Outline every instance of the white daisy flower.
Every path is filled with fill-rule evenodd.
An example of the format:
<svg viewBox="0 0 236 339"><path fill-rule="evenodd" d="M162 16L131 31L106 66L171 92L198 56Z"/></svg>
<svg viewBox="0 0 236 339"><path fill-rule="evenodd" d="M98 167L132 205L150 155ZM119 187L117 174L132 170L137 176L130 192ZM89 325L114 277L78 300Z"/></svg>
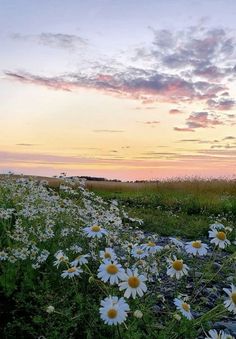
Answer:
<svg viewBox="0 0 236 339"><path fill-rule="evenodd" d="M83 270L77 267L70 267L69 269L62 271L64 272L60 275L64 278L68 277L69 278L76 277L74 276L79 276L81 272L82 274Z"/></svg>
<svg viewBox="0 0 236 339"><path fill-rule="evenodd" d="M185 247L186 253L193 254L195 257L196 255L203 256L207 254L208 246L200 241L201 240L195 240L197 241L187 242Z"/></svg>
<svg viewBox="0 0 236 339"><path fill-rule="evenodd" d="M210 229L213 230L221 230L225 229L225 226L222 224L218 222L214 222L216 223L210 225Z"/></svg>
<svg viewBox="0 0 236 339"><path fill-rule="evenodd" d="M70 263L71 266L75 266L75 267L79 265L77 264L81 265L89 263L88 262L87 258L91 257L90 256L89 254L84 254L86 255L81 255L77 256L75 260Z"/></svg>
<svg viewBox="0 0 236 339"><path fill-rule="evenodd" d="M175 255L174 257L174 260L168 259L167 258L168 265L169 263L169 267L167 270L167 275L174 277L175 276L177 280L181 278L183 276L188 274L187 270L190 268L185 264L184 265L183 260L177 259Z"/></svg>
<svg viewBox="0 0 236 339"><path fill-rule="evenodd" d="M116 259L116 255L113 249L111 248L105 248L105 251L100 251L99 254L100 258L103 259L107 259L114 260Z"/></svg>
<svg viewBox="0 0 236 339"><path fill-rule="evenodd" d="M53 264L55 267L56 265L57 269L62 262L67 263L69 259L64 253L62 250L58 250L60 251L56 252L56 254L54 255L56 259Z"/></svg>
<svg viewBox="0 0 236 339"><path fill-rule="evenodd" d="M214 329L212 331L211 329L208 333L209 336L205 337L205 339L234 339L234 337L226 333L222 330L221 329L219 333Z"/></svg>
<svg viewBox="0 0 236 339"><path fill-rule="evenodd" d="M224 304L227 309L235 314L236 314L236 285L235 287L232 283L231 286L231 290L229 289L223 288L224 292L230 297L228 299L224 301Z"/></svg>
<svg viewBox="0 0 236 339"><path fill-rule="evenodd" d="M180 248L184 248L184 243L180 240L176 238L172 237L169 237L170 241L176 246Z"/></svg>
<svg viewBox="0 0 236 339"><path fill-rule="evenodd" d="M70 250L74 252L75 253L79 253L83 250L82 249L80 246L76 245L72 245L70 248Z"/></svg>
<svg viewBox="0 0 236 339"><path fill-rule="evenodd" d="M188 304L184 301L180 299L176 298L174 299L174 303L179 311L188 319L190 320L194 318L193 317L190 311L190 305Z"/></svg>
<svg viewBox="0 0 236 339"><path fill-rule="evenodd" d="M119 299L115 296L110 296L101 301L101 306L99 310L101 318L106 324L111 325L115 325L123 323L126 319L127 317L127 313L130 309L128 304L125 301L123 297Z"/></svg>
<svg viewBox="0 0 236 339"><path fill-rule="evenodd" d="M7 260L8 256L6 252L4 251L0 251L0 261L4 261Z"/></svg>
<svg viewBox="0 0 236 339"><path fill-rule="evenodd" d="M216 230L209 231L209 237L213 239L210 242L214 244L220 248L223 249L230 244L230 241L227 239L226 234L224 231L219 231L215 229Z"/></svg>
<svg viewBox="0 0 236 339"><path fill-rule="evenodd" d="M107 234L108 232L103 228L97 225L92 225L94 226L84 228L84 232L86 233L88 237L94 238L98 237L96 238L101 238L102 236Z"/></svg>
<svg viewBox="0 0 236 339"><path fill-rule="evenodd" d="M153 254L157 252L162 250L164 248L161 246L159 246L154 243L155 242L149 241L148 243L144 244L141 245L141 248L145 250L149 253L152 253Z"/></svg>
<svg viewBox="0 0 236 339"><path fill-rule="evenodd" d="M109 280L111 285L118 284L120 279L121 280L122 280L124 272L124 270L121 265L116 262L118 261L113 261L113 262L107 259L105 259L103 263L99 266L97 276L104 282L108 282Z"/></svg>
<svg viewBox="0 0 236 339"><path fill-rule="evenodd" d="M135 300L137 293L141 298L145 292L147 291L147 285L143 282L147 280L147 278L143 275L138 275L138 273L137 268L133 271L128 268L127 271L127 275L125 272L122 279L123 280L119 285L119 289L122 290L126 290L124 296L128 298L132 295L132 296Z"/></svg>
<svg viewBox="0 0 236 339"><path fill-rule="evenodd" d="M141 259L147 256L148 256L147 250L146 252L143 247L142 249L141 246L134 246L131 251L131 255L135 258Z"/></svg>

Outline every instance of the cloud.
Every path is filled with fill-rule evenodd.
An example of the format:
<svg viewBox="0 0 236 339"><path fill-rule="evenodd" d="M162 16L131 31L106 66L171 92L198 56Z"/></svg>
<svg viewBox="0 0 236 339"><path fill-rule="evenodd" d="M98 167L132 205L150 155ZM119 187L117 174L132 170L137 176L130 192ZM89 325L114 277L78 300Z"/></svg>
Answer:
<svg viewBox="0 0 236 339"><path fill-rule="evenodd" d="M181 110L177 109L170 109L169 112L169 114L179 114L183 113Z"/></svg>
<svg viewBox="0 0 236 339"><path fill-rule="evenodd" d="M186 124L187 124L189 128L201 128L212 127L217 125L221 125L224 123L216 117L210 117L210 116L208 112L193 112L186 120Z"/></svg>
<svg viewBox="0 0 236 339"><path fill-rule="evenodd" d="M206 65L208 66L199 67L195 69L193 73L198 76L204 78L208 79L206 80L216 81L220 80L226 76L227 72L226 72L222 69L220 69L217 67L213 65Z"/></svg>
<svg viewBox="0 0 236 339"><path fill-rule="evenodd" d="M55 77L43 76L36 75L26 72L19 71L17 72L5 71L5 75L10 79L25 83L39 85L58 90L70 91L81 88L88 88L101 91L111 95L139 100L144 103L148 103L160 100L164 102L180 102L178 101L190 102L195 99L199 100L203 100L215 97L218 92L224 87L206 82L198 82L188 81L177 75L171 75L159 72L155 70L148 70L128 68L124 71L113 70L114 75L105 75L100 73L88 74L80 72L63 74Z"/></svg>
<svg viewBox="0 0 236 339"><path fill-rule="evenodd" d="M219 125L223 125L224 123L219 118L215 116L211 116L208 112L194 112L189 115L190 116L186 119L186 123L187 127L180 128L176 127L175 126L174 130L179 131L189 131L193 132L196 129L200 128L204 128L213 127Z"/></svg>
<svg viewBox="0 0 236 339"><path fill-rule="evenodd" d="M36 42L37 43L41 45L44 45L49 47L66 49L70 50L74 50L79 47L84 47L89 43L85 39L81 37L76 35L57 33L43 33L35 35L24 35L17 33L11 35L11 38L15 40Z"/></svg>
<svg viewBox="0 0 236 339"><path fill-rule="evenodd" d="M181 142L192 142L190 143L194 142L200 144L214 144L220 142L217 140L209 140L193 139L182 139L178 141Z"/></svg>
<svg viewBox="0 0 236 339"><path fill-rule="evenodd" d="M236 138L236 137L232 136L228 136L222 139L225 140L235 140Z"/></svg>
<svg viewBox="0 0 236 339"><path fill-rule="evenodd" d="M93 132L98 133L121 133L125 131L123 130L117 130L103 129L95 129L97 130L93 130Z"/></svg>
<svg viewBox="0 0 236 339"><path fill-rule="evenodd" d="M149 125L153 125L160 124L160 121L142 121L144 122L140 122L140 123Z"/></svg>
<svg viewBox="0 0 236 339"><path fill-rule="evenodd" d="M207 102L209 108L222 111L228 110L226 111L233 109L235 105L235 100L233 99L222 99L218 100L218 101L213 99L209 99Z"/></svg>
<svg viewBox="0 0 236 339"><path fill-rule="evenodd" d="M207 104L207 109L223 111L232 109L236 103L229 96L229 87L236 75L235 59L236 55L236 41L232 33L226 29L218 28L207 29L205 26L199 27L189 27L182 31L156 30L152 29L153 35L152 44L142 46L126 53L127 63L122 65L117 54L112 61L104 56L100 57L99 52L94 59L87 62L88 67L74 72L61 73L55 76L36 74L18 70L9 70L5 72L7 78L24 83L38 85L57 90L72 91L82 88L95 90L115 97L139 100L142 104L149 105L146 109L154 109L150 104L157 102L180 103L188 104L193 102L202 105ZM68 49L88 44L86 40L75 35L47 33L25 36L18 34L13 35L13 39L33 39L41 44ZM179 114L183 112L178 109L170 109L169 114ZM192 130L186 126L185 130ZM200 109L205 110L204 106Z"/></svg>
<svg viewBox="0 0 236 339"><path fill-rule="evenodd" d="M178 127L174 127L175 132L176 131L183 132L195 132L195 130L191 128L187 127L181 127L183 128Z"/></svg>
<svg viewBox="0 0 236 339"><path fill-rule="evenodd" d="M138 110L152 110L156 109L156 107L148 106L144 106L146 107L140 106L142 107L136 107L133 109Z"/></svg>
<svg viewBox="0 0 236 339"><path fill-rule="evenodd" d="M225 67L221 67L221 61L233 59L235 51L235 39L230 32L225 29L217 28L208 29L204 27L191 26L184 31L178 31L172 32L168 30L153 30L154 36L153 47L151 51L153 58L161 62L164 67L175 69L192 69L192 74L211 80L218 80L227 76L230 70L232 70L232 66Z"/></svg>
<svg viewBox="0 0 236 339"><path fill-rule="evenodd" d="M229 92L225 91L227 92L224 92L220 95L223 96L229 96Z"/></svg>
<svg viewBox="0 0 236 339"><path fill-rule="evenodd" d="M179 140L179 142L198 142L201 140L199 139L183 139Z"/></svg>
<svg viewBox="0 0 236 339"><path fill-rule="evenodd" d="M19 143L15 145L19 146L23 146L28 147L37 146L38 144L24 143Z"/></svg>
<svg viewBox="0 0 236 339"><path fill-rule="evenodd" d="M236 146L234 145L227 144L225 145L213 145L212 144L211 149L221 149L219 148L228 149L236 149Z"/></svg>
<svg viewBox="0 0 236 339"><path fill-rule="evenodd" d="M31 84L44 86L48 88L51 88L55 90L71 91L72 89L72 83L63 79L62 77L49 77L33 75L29 73L23 72L15 72L5 71L5 74L8 78L19 81L19 82Z"/></svg>
<svg viewBox="0 0 236 339"><path fill-rule="evenodd" d="M229 157L229 161L231 157L234 158L236 157L236 150L228 150L224 149L218 150L214 150L210 149L212 150L200 150L199 153L200 153L212 156L213 157L218 156L222 158L226 158ZM235 161L235 159L231 159L234 161Z"/></svg>

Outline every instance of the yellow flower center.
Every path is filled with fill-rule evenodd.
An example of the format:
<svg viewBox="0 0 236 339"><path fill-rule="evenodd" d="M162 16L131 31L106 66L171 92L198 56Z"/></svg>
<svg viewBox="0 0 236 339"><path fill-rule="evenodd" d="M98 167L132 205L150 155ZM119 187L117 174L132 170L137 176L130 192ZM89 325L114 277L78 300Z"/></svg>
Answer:
<svg viewBox="0 0 236 339"><path fill-rule="evenodd" d="M224 241L226 238L226 234L222 231L221 231L216 234L218 235L216 235L219 240Z"/></svg>
<svg viewBox="0 0 236 339"><path fill-rule="evenodd" d="M157 245L153 242L149 241L147 244L147 246L152 247L156 246Z"/></svg>
<svg viewBox="0 0 236 339"><path fill-rule="evenodd" d="M140 285L140 281L137 277L133 276L131 276L130 278L129 276L128 283L131 288L136 288Z"/></svg>
<svg viewBox="0 0 236 339"><path fill-rule="evenodd" d="M76 271L76 268L74 267L70 268L66 271L69 273L72 273Z"/></svg>
<svg viewBox="0 0 236 339"><path fill-rule="evenodd" d="M183 263L182 260L176 260L172 263L172 267L177 271L181 271L183 267Z"/></svg>
<svg viewBox="0 0 236 339"><path fill-rule="evenodd" d="M236 305L236 292L233 292L231 296L231 298L235 305Z"/></svg>
<svg viewBox="0 0 236 339"><path fill-rule="evenodd" d="M191 311L190 310L190 306L186 303L183 303L182 306L183 309L187 312Z"/></svg>
<svg viewBox="0 0 236 339"><path fill-rule="evenodd" d="M65 260L64 256L62 256L58 259L61 261L64 261Z"/></svg>
<svg viewBox="0 0 236 339"><path fill-rule="evenodd" d="M101 228L99 227L101 226L95 225L91 227L91 230L94 232L99 232Z"/></svg>
<svg viewBox="0 0 236 339"><path fill-rule="evenodd" d="M192 242L192 245L193 247L198 249L202 247L202 245L200 241L196 241Z"/></svg>
<svg viewBox="0 0 236 339"><path fill-rule="evenodd" d="M140 249L135 252L139 255L144 253L144 251Z"/></svg>
<svg viewBox="0 0 236 339"><path fill-rule="evenodd" d="M107 273L111 274L112 275L116 274L118 271L118 269L116 265L112 264L111 264L107 266L106 269Z"/></svg>
<svg viewBox="0 0 236 339"><path fill-rule="evenodd" d="M117 313L117 310L113 309L109 309L108 313L107 311L107 315L110 319L114 319L117 315L118 311Z"/></svg>
<svg viewBox="0 0 236 339"><path fill-rule="evenodd" d="M110 260L111 257L110 253L106 252L105 252L104 256L107 260L108 257Z"/></svg>

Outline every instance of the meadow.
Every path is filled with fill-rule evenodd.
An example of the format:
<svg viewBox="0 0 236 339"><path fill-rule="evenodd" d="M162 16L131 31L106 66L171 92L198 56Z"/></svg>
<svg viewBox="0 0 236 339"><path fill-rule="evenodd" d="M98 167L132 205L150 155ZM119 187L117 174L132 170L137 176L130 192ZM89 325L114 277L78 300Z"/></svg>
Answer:
<svg viewBox="0 0 236 339"><path fill-rule="evenodd" d="M88 181L86 185L88 189L96 193L106 200L112 199L116 199L120 204L124 205L130 216L141 218L145 222L140 226L147 231L152 231L164 236L177 236L193 239L197 237L207 236L209 224L217 220L222 222L229 226L235 225L236 221L236 180L216 180L191 179L187 178L185 179L177 179L170 181L149 182L141 183L110 182Z"/></svg>
<svg viewBox="0 0 236 339"><path fill-rule="evenodd" d="M86 182L77 178L32 178L7 175L0 177L0 332L2 338L118 338L201 339L206 338L231 339L235 337L236 293L236 254L235 250L236 192L235 180L180 180L151 183Z"/></svg>

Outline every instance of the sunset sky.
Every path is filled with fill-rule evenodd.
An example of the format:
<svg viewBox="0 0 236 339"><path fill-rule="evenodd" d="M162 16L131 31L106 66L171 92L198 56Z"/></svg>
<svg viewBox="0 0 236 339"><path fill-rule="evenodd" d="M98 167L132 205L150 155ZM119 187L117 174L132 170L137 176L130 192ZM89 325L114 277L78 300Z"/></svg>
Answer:
<svg viewBox="0 0 236 339"><path fill-rule="evenodd" d="M231 0L139 0L40 0L0 0L0 37L1 41L0 62L0 173L11 171L24 174L57 175L64 171L69 175L84 175L126 180L196 176L207 177L236 176L236 0Z"/></svg>

